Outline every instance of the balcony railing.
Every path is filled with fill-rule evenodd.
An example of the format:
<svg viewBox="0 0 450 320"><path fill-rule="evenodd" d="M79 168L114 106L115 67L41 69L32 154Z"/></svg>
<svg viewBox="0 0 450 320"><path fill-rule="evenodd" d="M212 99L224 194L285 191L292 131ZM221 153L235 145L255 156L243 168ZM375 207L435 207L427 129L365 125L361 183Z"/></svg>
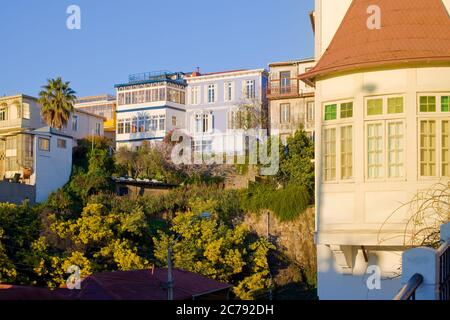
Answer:
<svg viewBox="0 0 450 320"><path fill-rule="evenodd" d="M28 128L30 125L30 121L29 119L25 119L22 118L18 119L4 120L0 121L0 129L7 129L24 128Z"/></svg>
<svg viewBox="0 0 450 320"><path fill-rule="evenodd" d="M300 95L298 83L292 83L288 85L280 85L280 83L270 83L267 89L267 94L268 98L272 98L291 97L296 97Z"/></svg>

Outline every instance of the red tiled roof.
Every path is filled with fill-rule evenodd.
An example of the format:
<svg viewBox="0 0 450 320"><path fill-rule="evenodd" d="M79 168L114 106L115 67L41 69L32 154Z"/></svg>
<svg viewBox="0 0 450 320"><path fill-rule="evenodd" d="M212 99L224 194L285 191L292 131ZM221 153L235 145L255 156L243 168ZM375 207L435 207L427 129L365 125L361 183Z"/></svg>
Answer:
<svg viewBox="0 0 450 320"><path fill-rule="evenodd" d="M155 269L154 271L150 270L107 272L99 273L86 278L81 282L81 290L58 289L53 291L46 289L40 288L13 286L0 286L0 300L103 300L167 300L167 269ZM231 285L213 280L197 274L175 269L173 271L174 289L173 291L175 300L190 300L196 297L228 289Z"/></svg>
<svg viewBox="0 0 450 320"><path fill-rule="evenodd" d="M450 17L441 0L353 0L342 22L330 44L317 64L313 69L300 77L307 81L312 81L317 77L339 72L383 66L395 66L400 64L423 63L450 63ZM378 5L381 10L381 29L370 30L367 26L367 20L370 16L366 9L371 5Z"/></svg>

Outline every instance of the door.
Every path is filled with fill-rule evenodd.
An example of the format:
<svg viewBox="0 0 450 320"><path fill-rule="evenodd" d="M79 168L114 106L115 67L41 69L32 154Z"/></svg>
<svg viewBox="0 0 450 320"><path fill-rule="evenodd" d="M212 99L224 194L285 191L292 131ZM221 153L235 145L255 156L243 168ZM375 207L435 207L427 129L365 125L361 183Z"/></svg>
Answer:
<svg viewBox="0 0 450 320"><path fill-rule="evenodd" d="M284 72L280 72L280 94L286 94L290 93L291 85L291 72L289 71L282 71Z"/></svg>

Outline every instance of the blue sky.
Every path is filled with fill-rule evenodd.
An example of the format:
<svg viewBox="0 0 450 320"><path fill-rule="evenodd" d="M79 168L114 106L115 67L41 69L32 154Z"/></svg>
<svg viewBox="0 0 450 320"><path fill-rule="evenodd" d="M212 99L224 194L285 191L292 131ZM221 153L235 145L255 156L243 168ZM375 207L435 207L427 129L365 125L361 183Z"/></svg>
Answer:
<svg viewBox="0 0 450 320"><path fill-rule="evenodd" d="M156 70L193 71L198 65L203 73L244 68L267 68L268 62L313 57L313 36L308 15L313 8L314 0L173 0L169 1L143 0L16 0L3 2L0 12L0 95L23 93L36 96L47 78L61 76L72 84L73 89L81 96L105 93L114 93L114 84L126 81L129 74ZM67 7L73 3L81 8L81 30L70 30L66 29Z"/></svg>

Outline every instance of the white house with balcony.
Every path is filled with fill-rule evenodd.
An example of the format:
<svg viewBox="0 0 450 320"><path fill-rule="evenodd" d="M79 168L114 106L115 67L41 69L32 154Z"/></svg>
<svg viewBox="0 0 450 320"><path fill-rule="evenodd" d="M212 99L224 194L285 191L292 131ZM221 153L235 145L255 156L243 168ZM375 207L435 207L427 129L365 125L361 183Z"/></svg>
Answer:
<svg viewBox="0 0 450 320"><path fill-rule="evenodd" d="M36 98L24 95L0 97L0 202L10 202L19 203L28 198L32 203L44 201L50 193L63 186L69 179L72 168L72 149L77 140L93 135L103 135L103 117L82 111L75 111L71 116L67 126L60 131L47 127L40 115L41 107Z"/></svg>
<svg viewBox="0 0 450 320"><path fill-rule="evenodd" d="M116 115L117 119L116 142L117 148L124 147L132 148L139 147L143 141L152 142L162 141L171 130L179 128L184 128L186 107L185 104L185 92L186 84L184 80L184 74L165 71L155 72L130 75L128 83L120 84L116 85L117 97L117 104Z"/></svg>
<svg viewBox="0 0 450 320"><path fill-rule="evenodd" d="M266 92L268 77L266 69L255 69L253 70L239 70L202 74L195 72L185 78L187 83L186 124L186 129L193 140L194 151L209 154L213 153L220 154L242 154L245 150L246 146L245 136L237 132L246 129L245 123L250 116L256 121L251 127L260 128L267 128L267 105ZM253 113L246 115L247 111Z"/></svg>
<svg viewBox="0 0 450 320"><path fill-rule="evenodd" d="M450 0L432 0L421 1L399 0L315 0L315 19L316 67L300 76L307 83L315 86L316 176L316 240L318 259L318 294L320 299L393 299L401 287L401 258L408 242L407 220L412 213L403 204L411 200L418 191L429 188L436 183L450 179L450 153L449 149L450 117ZM367 280L379 271L381 279L381 287L367 286ZM374 19L373 15L378 9L381 14Z"/></svg>

